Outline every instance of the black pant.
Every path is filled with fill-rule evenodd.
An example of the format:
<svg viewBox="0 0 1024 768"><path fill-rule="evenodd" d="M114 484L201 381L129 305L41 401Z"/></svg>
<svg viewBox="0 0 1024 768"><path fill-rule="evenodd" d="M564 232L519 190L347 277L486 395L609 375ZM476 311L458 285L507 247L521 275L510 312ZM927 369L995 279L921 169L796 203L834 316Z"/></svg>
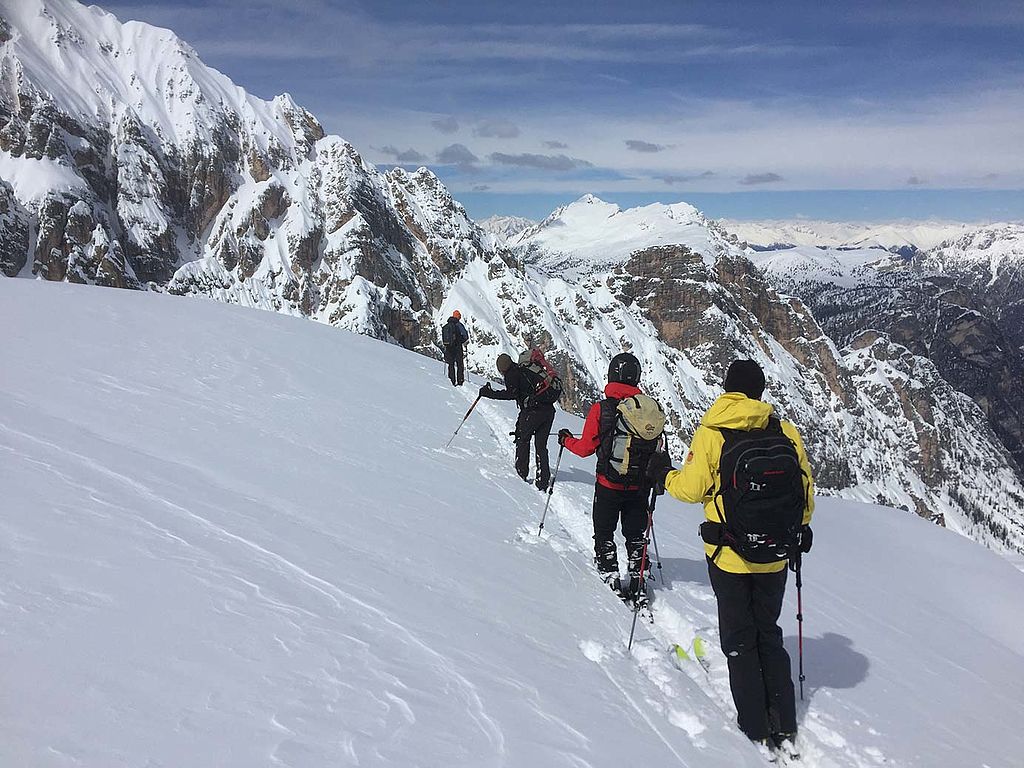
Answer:
<svg viewBox="0 0 1024 768"><path fill-rule="evenodd" d="M517 420L515 432L515 443L516 447L515 468L518 474L525 480L529 480L530 454L531 440L534 444L536 456L536 484L542 488L546 488L550 480L549 458L547 445L555 415L554 405L541 405L521 410Z"/></svg>
<svg viewBox="0 0 1024 768"><path fill-rule="evenodd" d="M462 385L464 382L464 347L460 344L445 346L444 350L445 360L448 366L448 376L453 385Z"/></svg>
<svg viewBox="0 0 1024 768"><path fill-rule="evenodd" d="M613 538L620 519L631 575L640 575L644 538L647 526L647 510L649 490L645 489L622 491L608 488L598 483L595 487L593 511L595 562L600 573L618 572L617 548Z"/></svg>
<svg viewBox="0 0 1024 768"><path fill-rule="evenodd" d="M718 602L721 647L727 658L731 690L738 714L738 726L750 739L764 739L775 733L795 733L797 729L790 658L783 644L783 632L777 624L782 606L788 571L759 574L735 574L722 570L708 559L710 580Z"/></svg>

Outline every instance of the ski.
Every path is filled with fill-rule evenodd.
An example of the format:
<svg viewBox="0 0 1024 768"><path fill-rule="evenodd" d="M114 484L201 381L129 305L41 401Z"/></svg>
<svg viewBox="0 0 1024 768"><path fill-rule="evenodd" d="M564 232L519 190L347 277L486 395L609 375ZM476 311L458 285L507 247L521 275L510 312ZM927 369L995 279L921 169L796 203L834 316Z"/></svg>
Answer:
<svg viewBox="0 0 1024 768"><path fill-rule="evenodd" d="M676 659L677 663L695 661L699 664L706 674L710 675L710 665L706 657L706 641L699 635L695 635L689 646L685 647L679 644L675 644L671 647L670 651Z"/></svg>

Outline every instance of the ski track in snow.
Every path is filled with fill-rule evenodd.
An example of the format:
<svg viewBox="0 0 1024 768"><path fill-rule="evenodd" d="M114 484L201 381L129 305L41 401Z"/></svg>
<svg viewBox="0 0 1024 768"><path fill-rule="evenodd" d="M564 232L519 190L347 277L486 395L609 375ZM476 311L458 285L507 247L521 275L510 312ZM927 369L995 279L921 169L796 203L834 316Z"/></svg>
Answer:
<svg viewBox="0 0 1024 768"><path fill-rule="evenodd" d="M637 667L661 695L644 703L666 715L668 722L686 732L696 747L707 747L700 737L710 722L726 722L740 739L745 739L736 727L726 662L719 646L716 601L709 585L666 586L661 579L659 561L653 560L653 626L639 619L632 654ZM583 493L556 480L543 532L538 536L537 526L520 528L513 540L521 546L540 540L552 547L575 584L580 569L580 554L592 580L597 580L591 564L592 532L590 487ZM899 766L875 747L858 748L850 744L820 715L798 698L800 764L819 768ZM609 662L612 657L625 655L628 633L611 641L617 650L609 650L599 641L585 641L580 652L600 666L612 684L683 766L688 765L644 710L612 672ZM504 401L480 402L476 408L484 417L498 448L516 423L505 414L514 413ZM669 650L677 643L688 649L699 634L706 642L710 673L696 663L676 666L669 659ZM708 705L698 712L679 710L672 703L682 697L678 684L680 671L705 693ZM529 492L521 498L514 497L500 483L494 485L525 518L547 499L547 494L533 496L532 487L524 483ZM479 456L484 461L505 468L504 475L512 475L513 449L499 449ZM478 470L485 478L497 477L497 473L482 466ZM558 448L549 448L551 465L554 472ZM832 594L834 604L856 610ZM657 501L663 506L674 502L666 495ZM629 609L622 609L623 616L631 623ZM896 634L906 634L898 627L888 626ZM567 450L563 455L562 472L566 469ZM609 591L609 602L620 603ZM655 535L657 535L657 506L655 512ZM552 522L561 530L552 533ZM838 752L844 761L834 762ZM570 561L566 554L577 555Z"/></svg>
<svg viewBox="0 0 1024 768"><path fill-rule="evenodd" d="M265 547L165 498L148 486L87 456L0 423L0 430L17 439L41 447L75 463L92 472L115 481L141 498L167 508L179 519L194 524L201 532L208 532L226 542L252 551L282 577L288 578L326 599L339 611L350 610L351 605L375 617L404 637L434 663L436 670L456 685L467 704L467 713L490 743L494 756L482 764L499 766L505 763L505 737L497 720L489 715L473 683L458 671L455 662L389 615L329 581L313 574L287 558ZM238 573L228 572L227 576L249 587L258 598L280 611L314 617L311 611L269 598L261 586L248 580ZM136 516L136 521L164 538L190 551L197 547L186 538L150 520ZM394 703L407 723L415 723L413 711L405 701L390 691L385 691L386 697ZM75 483L72 477L59 471L54 464L39 462L66 482ZM271 724L283 733L295 735L272 715ZM189 466L181 469L191 473L203 472L198 467ZM366 646L364 641L349 636L350 641ZM85 488L96 501L95 489ZM287 644L278 639L278 643L287 651ZM358 763L358 758L352 747L351 755ZM98 435L92 435L93 439L102 440ZM292 622L292 627L301 628Z"/></svg>

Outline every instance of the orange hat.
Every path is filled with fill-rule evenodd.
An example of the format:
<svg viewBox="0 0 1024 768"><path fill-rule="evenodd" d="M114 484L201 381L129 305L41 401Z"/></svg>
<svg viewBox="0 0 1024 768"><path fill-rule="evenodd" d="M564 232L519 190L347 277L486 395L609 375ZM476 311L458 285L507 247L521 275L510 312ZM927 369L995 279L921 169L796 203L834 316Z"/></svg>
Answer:
<svg viewBox="0 0 1024 768"><path fill-rule="evenodd" d="M457 319L461 319L461 312L458 310L454 310L451 316Z"/></svg>

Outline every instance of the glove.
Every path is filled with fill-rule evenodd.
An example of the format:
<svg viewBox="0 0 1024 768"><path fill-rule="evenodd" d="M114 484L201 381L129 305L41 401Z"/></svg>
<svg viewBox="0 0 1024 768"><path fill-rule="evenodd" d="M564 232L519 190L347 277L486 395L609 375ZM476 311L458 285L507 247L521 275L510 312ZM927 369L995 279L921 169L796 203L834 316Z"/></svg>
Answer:
<svg viewBox="0 0 1024 768"><path fill-rule="evenodd" d="M798 536L798 548L801 553L807 553L811 550L813 537L812 531L809 525L803 525Z"/></svg>
<svg viewBox="0 0 1024 768"><path fill-rule="evenodd" d="M665 482L668 472L674 470L670 458L667 453L658 451L652 454L649 460L646 470L646 476L656 493L660 494L664 492L665 488Z"/></svg>
<svg viewBox="0 0 1024 768"><path fill-rule="evenodd" d="M558 433L558 445L564 447L566 439L573 437L572 433L567 429L561 429Z"/></svg>
<svg viewBox="0 0 1024 768"><path fill-rule="evenodd" d="M489 382L479 388L479 397L490 398L492 390L490 382Z"/></svg>

